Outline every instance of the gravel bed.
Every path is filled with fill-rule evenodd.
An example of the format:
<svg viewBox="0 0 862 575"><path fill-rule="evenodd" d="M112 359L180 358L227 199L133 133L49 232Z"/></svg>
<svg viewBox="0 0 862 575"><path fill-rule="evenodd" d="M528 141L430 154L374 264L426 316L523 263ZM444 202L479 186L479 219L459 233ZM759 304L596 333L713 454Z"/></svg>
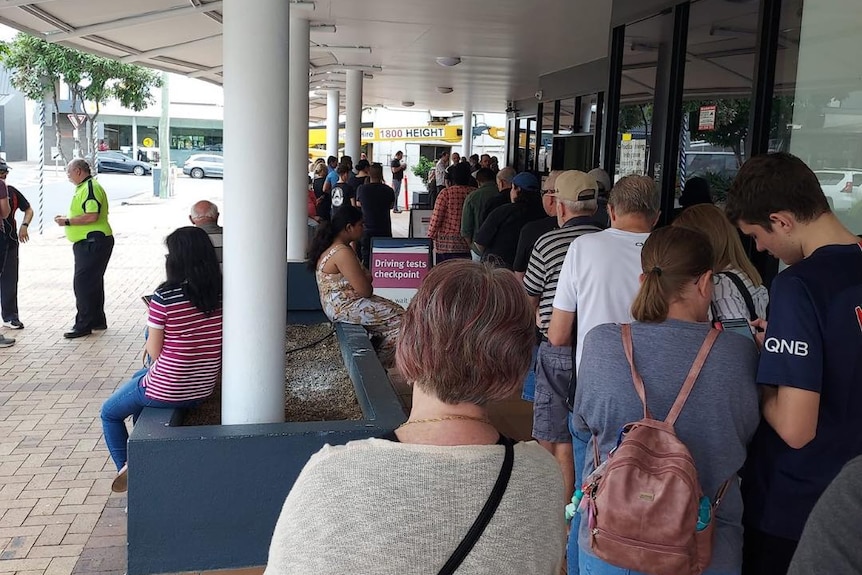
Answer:
<svg viewBox="0 0 862 575"><path fill-rule="evenodd" d="M357 402L352 382L344 365L339 345L330 323L314 325L292 325L286 327L285 344L286 361L285 376L285 420L291 422L358 420L362 418L362 413ZM188 412L182 425L217 425L221 423L221 391L219 385L214 394L204 403ZM308 345L308 349L298 349Z"/></svg>

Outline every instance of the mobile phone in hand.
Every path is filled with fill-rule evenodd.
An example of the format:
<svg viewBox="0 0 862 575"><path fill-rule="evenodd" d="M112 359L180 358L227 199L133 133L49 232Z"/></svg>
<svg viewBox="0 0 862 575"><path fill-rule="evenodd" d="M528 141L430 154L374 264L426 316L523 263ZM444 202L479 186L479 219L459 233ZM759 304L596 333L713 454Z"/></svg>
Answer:
<svg viewBox="0 0 862 575"><path fill-rule="evenodd" d="M747 320L741 318L737 319L733 319L723 320L720 322L724 330L740 334L754 341L754 335L751 326Z"/></svg>

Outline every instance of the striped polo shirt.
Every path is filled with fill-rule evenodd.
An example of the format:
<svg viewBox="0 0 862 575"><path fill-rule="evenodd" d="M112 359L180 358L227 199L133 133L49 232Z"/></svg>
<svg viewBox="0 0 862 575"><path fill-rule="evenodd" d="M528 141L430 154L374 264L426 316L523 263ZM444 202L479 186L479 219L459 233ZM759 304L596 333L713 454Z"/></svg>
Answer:
<svg viewBox="0 0 862 575"><path fill-rule="evenodd" d="M175 402L206 398L212 393L221 368L222 354L222 310L218 309L207 316L192 305L182 287L160 289L155 292L149 304L148 328L164 330L164 344L160 354L142 380L146 396L155 400Z"/></svg>
<svg viewBox="0 0 862 575"><path fill-rule="evenodd" d="M570 219L560 228L549 231L539 237L534 246L530 258L524 280L526 292L531 296L540 298L537 324L542 334L546 337L552 313L554 299L561 269L570 244L578 237L582 235L601 231L601 227L589 216L583 216Z"/></svg>

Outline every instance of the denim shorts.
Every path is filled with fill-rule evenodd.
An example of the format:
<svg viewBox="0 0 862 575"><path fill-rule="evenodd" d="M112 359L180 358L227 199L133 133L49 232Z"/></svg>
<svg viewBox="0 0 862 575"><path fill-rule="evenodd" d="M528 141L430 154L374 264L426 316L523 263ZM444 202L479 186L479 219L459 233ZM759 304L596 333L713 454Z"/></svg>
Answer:
<svg viewBox="0 0 862 575"><path fill-rule="evenodd" d="M569 412L566 400L572 375L572 348L568 346L552 346L544 340L539 347L536 365L536 379L532 436L537 439L557 443L569 443L571 439L567 423Z"/></svg>

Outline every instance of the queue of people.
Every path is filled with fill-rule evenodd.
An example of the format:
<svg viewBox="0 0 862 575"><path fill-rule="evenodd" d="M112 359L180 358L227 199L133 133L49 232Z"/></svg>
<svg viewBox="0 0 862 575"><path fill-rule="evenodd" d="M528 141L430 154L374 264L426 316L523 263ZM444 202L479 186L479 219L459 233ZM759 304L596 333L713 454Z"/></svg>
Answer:
<svg viewBox="0 0 862 575"><path fill-rule="evenodd" d="M267 573L336 572L422 573L450 568L454 549L467 538L473 551L457 555L465 572L557 573L562 562L570 574L776 574L809 572L823 554L825 564L846 566L861 558L847 540L860 520L839 508L853 488L851 460L862 457L862 439L854 428L862 412L862 358L862 243L835 218L812 171L798 158L776 152L751 159L741 168L722 211L696 181L672 225L653 231L660 215L658 187L648 176L627 176L611 188L606 173L561 172L542 188L523 174L499 175L494 184L515 190L493 210L516 211L513 200L530 193L534 225L519 219L517 240L526 224L533 244L526 269L516 275L507 260L487 257L482 208L497 197L480 167L475 190L456 168L452 173L456 186L443 186L436 199L433 230L440 263L426 278L392 335L396 365L414 387L414 406L406 423L389 436L322 450L307 465L287 499L273 537ZM536 371L533 435L544 450L514 448L514 466L502 496L495 499L494 478L509 443L491 427L484 405L515 392L529 368ZM361 237L355 215L313 253L317 273L337 272L323 253L343 252L352 280L340 279L343 293L374 297L349 243ZM789 266L767 287L743 250L740 232ZM570 532L564 554L559 520L565 503ZM519 462L532 485L527 494L520 491ZM539 353L534 368L529 366L538 331ZM460 215L460 240L453 230ZM523 281L518 298L511 288ZM371 568L363 558L378 558Z"/></svg>
<svg viewBox="0 0 862 575"><path fill-rule="evenodd" d="M429 273L407 309L376 295L362 255L370 236L385 233L394 199L378 165L363 165L357 175L345 160L310 184L330 201L308 254L308 268L315 273L323 310L330 320L364 325L384 367L397 367L413 387L413 405L407 421L390 435L321 450L309 461L286 500L272 539L267 574L374 572L386 573L465 572L571 573L627 575L764 575L808 572L821 556L828 565L855 565L847 537L859 529L859 518L840 508L845 497L852 505L862 442L855 425L862 414L862 242L835 218L813 172L799 159L783 152L754 157L739 170L723 210L706 201L687 204L667 227L656 229L660 206L657 184L647 176L624 176L611 189L598 172L563 171L542 186L534 176L504 168L490 182L491 168L459 161L438 193L430 231L440 263ZM101 414L106 444L118 471L112 489L123 492L128 478L126 417L137 418L144 407L191 407L211 395L221 371L222 303L218 210L207 201L192 206L192 224L168 235L165 279L149 300L144 365L104 403ZM74 245L77 316L68 339L105 328L103 275L114 247L106 197L84 161L72 160L66 172L76 188L69 214L55 217ZM488 404L517 394L531 368L536 376L533 434L538 443L516 443L500 434L489 419ZM767 287L741 247L740 232L789 266ZM524 272L512 270L522 240L533 245ZM0 176L0 218L11 216L10 192ZM27 207L18 199L25 215L17 237L26 242ZM1 248L9 250L5 222Z"/></svg>

